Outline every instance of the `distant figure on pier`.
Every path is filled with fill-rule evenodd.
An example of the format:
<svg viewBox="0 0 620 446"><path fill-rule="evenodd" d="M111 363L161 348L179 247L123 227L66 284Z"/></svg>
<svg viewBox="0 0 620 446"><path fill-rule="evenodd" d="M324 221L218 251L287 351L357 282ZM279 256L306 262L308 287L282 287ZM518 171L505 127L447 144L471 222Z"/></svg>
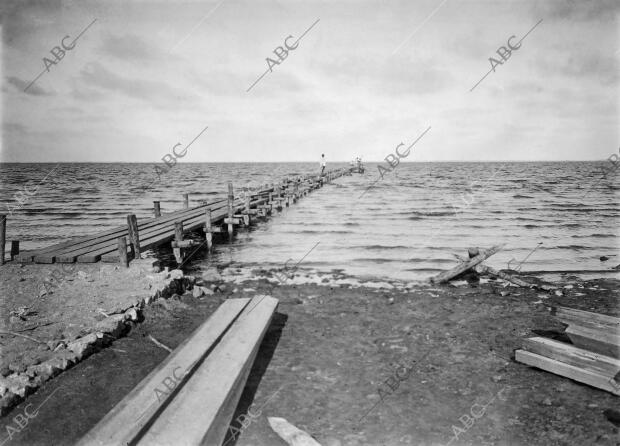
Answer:
<svg viewBox="0 0 620 446"><path fill-rule="evenodd" d="M321 169L321 177L324 173L324 172L326 165L325 155L323 154L322 153L320 165Z"/></svg>

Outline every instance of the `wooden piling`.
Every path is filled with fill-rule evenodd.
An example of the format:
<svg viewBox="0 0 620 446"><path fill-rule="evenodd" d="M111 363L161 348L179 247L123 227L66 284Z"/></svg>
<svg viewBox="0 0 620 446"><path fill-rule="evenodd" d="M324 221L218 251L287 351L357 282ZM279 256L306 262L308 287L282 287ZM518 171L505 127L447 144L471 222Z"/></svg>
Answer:
<svg viewBox="0 0 620 446"><path fill-rule="evenodd" d="M175 238L176 246L173 247L173 253L178 264L182 264L183 260L180 244L183 240L183 221L176 221L174 224Z"/></svg>
<svg viewBox="0 0 620 446"><path fill-rule="evenodd" d="M250 223L251 204L250 196L246 194L245 199L245 204L244 202L245 211L244 220L247 227Z"/></svg>
<svg viewBox="0 0 620 446"><path fill-rule="evenodd" d="M15 256L17 256L19 253L19 240L12 240L11 242L10 259L13 260Z"/></svg>
<svg viewBox="0 0 620 446"><path fill-rule="evenodd" d="M175 241L179 242L184 240L183 239L183 222L181 221L177 221L174 223L175 229Z"/></svg>
<svg viewBox="0 0 620 446"><path fill-rule="evenodd" d="M154 207L154 215L156 218L161 216L161 214L160 201L153 201Z"/></svg>
<svg viewBox="0 0 620 446"><path fill-rule="evenodd" d="M0 214L0 265L3 265L5 262L4 254L5 254L6 232L6 227L7 215L5 214Z"/></svg>
<svg viewBox="0 0 620 446"><path fill-rule="evenodd" d="M128 267L129 263L128 261L127 244L126 239L123 235L123 237L119 237L117 240L118 245L118 249L119 259L122 266Z"/></svg>
<svg viewBox="0 0 620 446"><path fill-rule="evenodd" d="M209 207L205 212L205 235L207 247L208 252L211 252L213 243L212 242L212 223L211 210Z"/></svg>
<svg viewBox="0 0 620 446"><path fill-rule="evenodd" d="M233 182L228 182L228 233L231 240L234 232L233 226L234 204Z"/></svg>
<svg viewBox="0 0 620 446"><path fill-rule="evenodd" d="M129 241L133 246L134 256L135 260L140 258L140 245L138 227L137 218L134 213L127 216L128 229Z"/></svg>
<svg viewBox="0 0 620 446"><path fill-rule="evenodd" d="M183 205L184 209L188 209L189 207L189 195L190 194L187 193L183 194Z"/></svg>

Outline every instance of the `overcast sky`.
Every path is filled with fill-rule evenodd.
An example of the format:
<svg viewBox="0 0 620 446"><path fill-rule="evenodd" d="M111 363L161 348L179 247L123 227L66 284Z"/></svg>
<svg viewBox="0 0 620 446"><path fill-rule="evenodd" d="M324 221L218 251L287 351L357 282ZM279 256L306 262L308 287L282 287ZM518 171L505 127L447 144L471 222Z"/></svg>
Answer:
<svg viewBox="0 0 620 446"><path fill-rule="evenodd" d="M443 0L421 1L239 1L30 1L2 0L2 106L3 122L1 160L7 162L97 161L157 162L177 144L187 145L208 125L208 129L191 145L183 162L259 161L317 161L323 152L329 160L381 160L400 143L410 144L430 126L430 130L416 144L406 161L577 160L604 159L619 149L619 33L620 5L617 1L496 1ZM96 19L71 50L24 92L29 83L45 69L44 56L56 61L49 51L68 35L67 44ZM318 20L294 50L248 92L248 88L268 69L267 57L279 61L273 52L290 34L289 45ZM514 35L513 45L542 19L541 23L522 41L521 47L470 91L491 68L490 57Z"/></svg>

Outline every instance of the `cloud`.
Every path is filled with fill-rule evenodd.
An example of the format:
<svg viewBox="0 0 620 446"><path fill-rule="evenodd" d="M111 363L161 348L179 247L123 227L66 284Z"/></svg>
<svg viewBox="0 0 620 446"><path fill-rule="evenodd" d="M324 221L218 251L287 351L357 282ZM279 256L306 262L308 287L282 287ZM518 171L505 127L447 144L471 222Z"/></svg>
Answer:
<svg viewBox="0 0 620 446"><path fill-rule="evenodd" d="M614 16L617 16L620 12L617 0L555 0L544 2L536 3L534 10L535 15L551 19L557 19L573 21L605 21L614 20Z"/></svg>
<svg viewBox="0 0 620 446"><path fill-rule="evenodd" d="M151 102L157 99L169 101L171 106L173 101L177 101L180 99L191 99L183 91L170 86L165 82L142 79L131 78L120 76L108 70L96 61L88 64L80 73L81 78L87 85L122 94L126 96Z"/></svg>
<svg viewBox="0 0 620 446"><path fill-rule="evenodd" d="M165 58L165 55L161 49L146 42L134 34L126 34L121 36L110 36L106 37L100 46L99 50L104 54L122 60L132 62L140 62L160 60Z"/></svg>
<svg viewBox="0 0 620 446"><path fill-rule="evenodd" d="M30 86L27 90L25 90L27 86L31 83L14 76L8 76L6 79L9 84L14 86L18 90L26 94L37 96L50 96L54 94L47 91L42 88L35 83Z"/></svg>

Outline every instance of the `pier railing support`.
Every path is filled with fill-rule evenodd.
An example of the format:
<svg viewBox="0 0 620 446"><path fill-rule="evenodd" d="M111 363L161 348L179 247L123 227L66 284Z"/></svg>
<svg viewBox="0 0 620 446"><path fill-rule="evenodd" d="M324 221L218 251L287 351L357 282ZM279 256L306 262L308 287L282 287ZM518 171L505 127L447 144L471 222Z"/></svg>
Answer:
<svg viewBox="0 0 620 446"><path fill-rule="evenodd" d="M209 208L205 210L205 228L204 228L207 247L207 251L211 254L213 245L212 238L212 231L213 233L212 222L211 209Z"/></svg>
<svg viewBox="0 0 620 446"><path fill-rule="evenodd" d="M120 237L117 239L118 247L118 251L120 263L123 266L128 267L129 263L128 259L127 246L126 238L123 236L124 237Z"/></svg>
<svg viewBox="0 0 620 446"><path fill-rule="evenodd" d="M154 208L154 215L156 218L161 216L161 214L160 201L155 201L153 202Z"/></svg>
<svg viewBox="0 0 620 446"><path fill-rule="evenodd" d="M189 195L190 194L187 193L183 194L183 207L184 209L188 209L189 207Z"/></svg>
<svg viewBox="0 0 620 446"><path fill-rule="evenodd" d="M234 225L238 225L240 222L238 218L234 218L234 199L233 186L232 182L228 182L228 217L224 219L224 223L228 225L228 230L229 238L231 241L233 236L234 230Z"/></svg>
<svg viewBox="0 0 620 446"><path fill-rule="evenodd" d="M181 264L183 261L181 250L181 246L183 241L183 222L178 221L174 223L175 227L175 239L172 245L173 247L173 253L178 264Z"/></svg>
<svg viewBox="0 0 620 446"><path fill-rule="evenodd" d="M129 240L133 247L134 257L135 259L139 259L141 254L140 249L139 233L138 228L137 218L134 213L127 216L128 232Z"/></svg>
<svg viewBox="0 0 620 446"><path fill-rule="evenodd" d="M13 260L19 253L19 240L12 240L11 242L10 259Z"/></svg>
<svg viewBox="0 0 620 446"><path fill-rule="evenodd" d="M6 234L7 214L0 214L0 265L3 265L5 262L5 256L4 258L5 252Z"/></svg>

